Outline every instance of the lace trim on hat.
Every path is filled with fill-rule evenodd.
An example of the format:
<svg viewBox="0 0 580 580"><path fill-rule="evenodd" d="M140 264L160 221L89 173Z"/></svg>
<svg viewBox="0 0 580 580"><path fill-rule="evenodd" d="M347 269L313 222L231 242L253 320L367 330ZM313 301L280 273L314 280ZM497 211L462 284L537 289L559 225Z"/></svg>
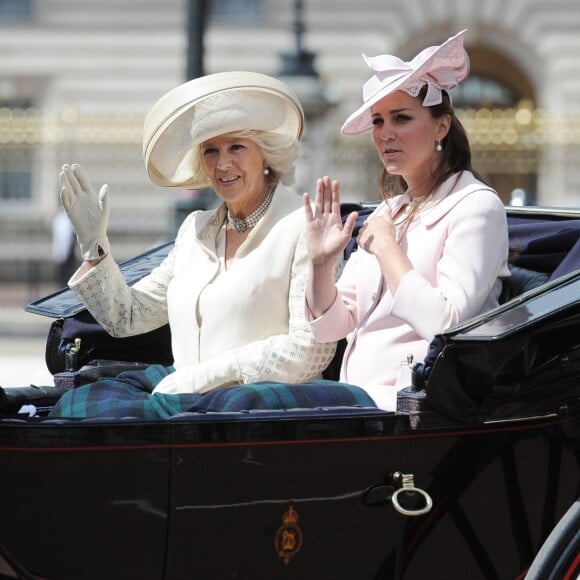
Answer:
<svg viewBox="0 0 580 580"><path fill-rule="evenodd" d="M408 94L413 97L417 97L419 94L422 87L425 86L426 82L422 82L422 83L403 87L402 90Z"/></svg>
<svg viewBox="0 0 580 580"><path fill-rule="evenodd" d="M427 92L423 100L422 106L426 107L440 104L442 101L442 93L444 89L449 97L451 102L451 95L448 90L426 80L419 80L401 88L401 90L413 97L417 97L424 86L427 86Z"/></svg>

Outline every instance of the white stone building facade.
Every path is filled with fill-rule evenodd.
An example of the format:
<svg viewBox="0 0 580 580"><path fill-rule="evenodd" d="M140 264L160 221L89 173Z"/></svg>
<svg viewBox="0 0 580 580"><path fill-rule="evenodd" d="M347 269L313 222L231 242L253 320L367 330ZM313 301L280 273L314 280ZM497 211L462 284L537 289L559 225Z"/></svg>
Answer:
<svg viewBox="0 0 580 580"><path fill-rule="evenodd" d="M147 179L142 161L141 134L143 118L154 102L166 91L186 80L189 0L0 0L0 264L31 260L50 261L50 227L57 205L58 171L64 162L83 163L96 187L105 182L110 185L112 210L110 232L115 255L123 260L174 233L176 200L190 194L154 187ZM315 178L325 173L342 180L344 196L352 201L377 198L375 182L380 168L367 136L346 138L338 133L344 118L360 104L362 83L370 76L360 54L394 53L408 60L426 46L439 43L466 27L466 46L472 60L472 74L477 80L462 97L466 105L463 119L473 144L475 164L506 199L513 187L524 187L538 204L580 207L580 4L575 0L364 0L348 3L331 0L304 0L302 47L316 55L314 64L327 93L329 108L308 119L296 190L312 189ZM296 44L292 27L298 3L291 0L212 0L203 43L205 72L244 69L276 75L281 69L281 54L292 52ZM508 99L500 112L482 102L487 88Z"/></svg>

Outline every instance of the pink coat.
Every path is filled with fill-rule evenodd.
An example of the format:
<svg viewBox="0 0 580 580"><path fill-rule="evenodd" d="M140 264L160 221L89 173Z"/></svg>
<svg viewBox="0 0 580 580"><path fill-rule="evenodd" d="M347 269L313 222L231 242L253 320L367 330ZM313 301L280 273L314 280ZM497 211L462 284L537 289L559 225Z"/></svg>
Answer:
<svg viewBox="0 0 580 580"><path fill-rule="evenodd" d="M407 357L411 354L415 363L424 360L430 342L436 334L483 311L497 306L501 287L501 277L510 276L507 266L508 244L507 221L504 207L496 192L480 182L468 171L459 176L452 176L435 193L432 199L415 216L401 240L401 245L414 267L402 280L394 297L384 282L376 257L359 248L349 259L337 284L339 295L325 314L314 320L309 318L315 338L323 342L334 341L347 336L348 344L343 360L340 380L363 387L381 408L393 411L396 407L396 391L409 384L407 380L401 381L401 377L408 374ZM381 204L375 211L380 214L389 210L394 216L410 198L405 194Z"/></svg>

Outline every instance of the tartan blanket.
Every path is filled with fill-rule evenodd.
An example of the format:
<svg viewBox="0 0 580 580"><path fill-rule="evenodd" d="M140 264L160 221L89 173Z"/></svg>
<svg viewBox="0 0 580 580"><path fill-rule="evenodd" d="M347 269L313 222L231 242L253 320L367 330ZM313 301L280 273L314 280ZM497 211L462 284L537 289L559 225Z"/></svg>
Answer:
<svg viewBox="0 0 580 580"><path fill-rule="evenodd" d="M351 406L362 407L376 407L375 403L362 388L349 384L320 379L306 383L290 384L267 381L230 387L221 387L204 394L151 394L156 385L174 369L160 365L152 365L144 369L125 371L112 378L105 378L66 392L50 412L50 418L116 418L167 419L182 412L229 412L259 409L276 410L303 408L322 408Z"/></svg>

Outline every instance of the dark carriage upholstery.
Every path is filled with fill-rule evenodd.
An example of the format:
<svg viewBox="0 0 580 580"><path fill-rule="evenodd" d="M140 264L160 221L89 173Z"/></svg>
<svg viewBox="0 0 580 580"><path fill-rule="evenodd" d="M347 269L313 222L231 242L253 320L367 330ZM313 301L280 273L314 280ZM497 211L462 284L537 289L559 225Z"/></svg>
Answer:
<svg viewBox="0 0 580 580"><path fill-rule="evenodd" d="M512 256L510 260L513 265L522 268L547 274L550 281L580 269L580 220L566 219L552 220L548 221L544 219L517 215L508 215L508 222L510 246Z"/></svg>
<svg viewBox="0 0 580 580"><path fill-rule="evenodd" d="M499 303L502 304L525 292L536 288L549 281L550 277L549 274L512 265L509 265L511 276L502 280L502 290L499 299Z"/></svg>

